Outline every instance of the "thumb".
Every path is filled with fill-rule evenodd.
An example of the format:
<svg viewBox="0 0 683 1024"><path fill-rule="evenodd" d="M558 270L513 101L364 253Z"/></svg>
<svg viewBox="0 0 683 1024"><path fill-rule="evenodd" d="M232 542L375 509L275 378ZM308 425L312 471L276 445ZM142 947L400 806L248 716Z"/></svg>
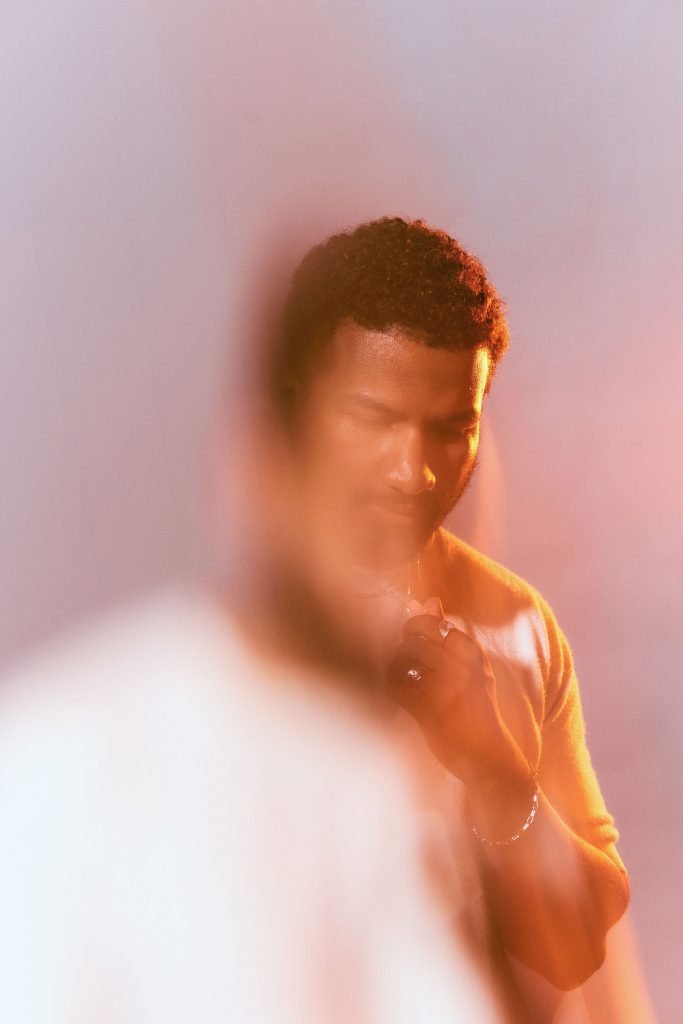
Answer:
<svg viewBox="0 0 683 1024"><path fill-rule="evenodd" d="M444 609L441 600L437 595L428 599L425 603L425 609L427 613L440 619L444 619Z"/></svg>
<svg viewBox="0 0 683 1024"><path fill-rule="evenodd" d="M406 606L405 611L406 615L406 619L411 618L418 615L429 614L427 608L414 599L411 599Z"/></svg>

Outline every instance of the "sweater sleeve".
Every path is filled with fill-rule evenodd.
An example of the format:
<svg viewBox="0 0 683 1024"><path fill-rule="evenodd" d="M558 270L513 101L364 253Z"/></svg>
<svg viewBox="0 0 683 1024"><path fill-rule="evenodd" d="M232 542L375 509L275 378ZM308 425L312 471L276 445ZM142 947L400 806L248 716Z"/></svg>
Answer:
<svg viewBox="0 0 683 1024"><path fill-rule="evenodd" d="M548 641L545 687L546 702L542 731L541 755L538 769L539 781L543 791L565 823L574 833L609 856L620 869L626 871L616 848L618 833L602 796L586 743L585 726L578 683L570 647L549 606L541 598L540 603Z"/></svg>

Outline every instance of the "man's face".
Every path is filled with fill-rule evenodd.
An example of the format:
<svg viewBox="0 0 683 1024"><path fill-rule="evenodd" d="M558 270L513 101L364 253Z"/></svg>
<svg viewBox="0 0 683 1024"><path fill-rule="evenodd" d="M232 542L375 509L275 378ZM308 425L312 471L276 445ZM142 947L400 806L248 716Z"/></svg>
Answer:
<svg viewBox="0 0 683 1024"><path fill-rule="evenodd" d="M313 377L303 397L296 452L305 531L316 556L335 562L388 571L409 561L424 545L461 496L474 470L483 397L489 371L489 354L484 348L450 351L425 347L399 327L379 333L347 322L336 330L327 362Z"/></svg>

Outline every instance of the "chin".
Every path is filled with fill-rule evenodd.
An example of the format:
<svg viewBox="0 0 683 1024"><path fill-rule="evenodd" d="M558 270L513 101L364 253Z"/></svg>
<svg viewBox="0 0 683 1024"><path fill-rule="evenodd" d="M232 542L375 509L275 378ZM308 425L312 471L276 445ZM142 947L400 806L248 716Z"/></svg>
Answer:
<svg viewBox="0 0 683 1024"><path fill-rule="evenodd" d="M397 530L389 534L386 530L376 535L374 544L368 544L368 553L373 559L376 567L391 570L405 565L419 555L438 527L430 524L401 531Z"/></svg>

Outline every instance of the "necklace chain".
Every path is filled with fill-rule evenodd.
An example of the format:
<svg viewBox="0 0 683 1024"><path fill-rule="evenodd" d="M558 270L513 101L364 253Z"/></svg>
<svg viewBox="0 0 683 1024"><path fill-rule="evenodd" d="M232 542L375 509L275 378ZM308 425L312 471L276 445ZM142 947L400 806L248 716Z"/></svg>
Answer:
<svg viewBox="0 0 683 1024"><path fill-rule="evenodd" d="M415 565L415 571L413 571L413 560L410 561L408 565L408 597L415 600L420 591L420 555L418 553L414 561Z"/></svg>

